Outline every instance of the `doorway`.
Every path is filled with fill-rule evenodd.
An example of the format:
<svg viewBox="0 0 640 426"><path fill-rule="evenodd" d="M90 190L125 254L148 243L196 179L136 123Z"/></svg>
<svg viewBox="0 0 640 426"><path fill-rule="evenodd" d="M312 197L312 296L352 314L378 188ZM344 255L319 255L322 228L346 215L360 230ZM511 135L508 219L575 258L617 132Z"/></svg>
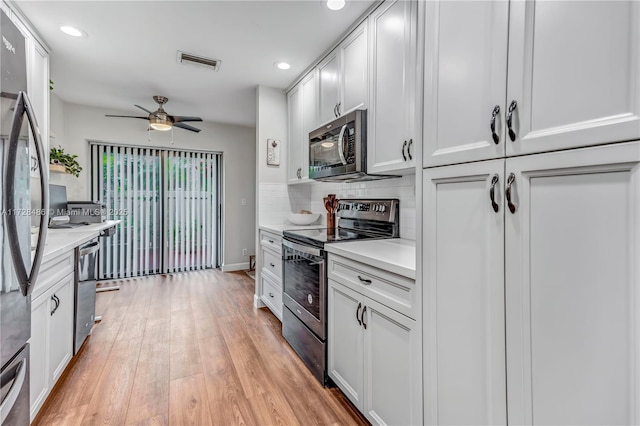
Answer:
<svg viewBox="0 0 640 426"><path fill-rule="evenodd" d="M100 201L107 206L107 220L121 220L115 235L102 240L99 264L99 279L112 279L215 268L219 266L221 255L221 153L141 147L99 143L91 143L92 185L92 199Z"/></svg>

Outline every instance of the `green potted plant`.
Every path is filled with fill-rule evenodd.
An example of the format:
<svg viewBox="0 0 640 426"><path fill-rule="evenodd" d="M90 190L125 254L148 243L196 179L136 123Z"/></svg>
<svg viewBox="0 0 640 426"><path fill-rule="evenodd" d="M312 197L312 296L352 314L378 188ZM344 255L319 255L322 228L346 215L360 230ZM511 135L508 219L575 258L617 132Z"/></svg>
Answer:
<svg viewBox="0 0 640 426"><path fill-rule="evenodd" d="M66 154L61 146L57 147L59 148L53 147L50 150L50 164L64 166L65 171L73 176L78 177L83 168L80 165L77 160L77 155Z"/></svg>

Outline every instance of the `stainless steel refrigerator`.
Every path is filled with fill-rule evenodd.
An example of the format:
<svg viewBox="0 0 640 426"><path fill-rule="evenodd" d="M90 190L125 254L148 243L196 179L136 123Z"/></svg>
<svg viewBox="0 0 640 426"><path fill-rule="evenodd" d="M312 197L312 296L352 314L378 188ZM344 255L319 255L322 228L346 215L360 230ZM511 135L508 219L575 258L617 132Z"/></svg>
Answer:
<svg viewBox="0 0 640 426"><path fill-rule="evenodd" d="M0 346L0 425L28 425L30 421L29 384L29 341L31 334L31 292L41 263L46 237L46 227L48 220L48 186L44 151L34 113L27 93L26 40L24 36L5 13L1 12L0 31L2 35L0 65L1 71L0 92L0 199L2 203L0 226Z"/></svg>

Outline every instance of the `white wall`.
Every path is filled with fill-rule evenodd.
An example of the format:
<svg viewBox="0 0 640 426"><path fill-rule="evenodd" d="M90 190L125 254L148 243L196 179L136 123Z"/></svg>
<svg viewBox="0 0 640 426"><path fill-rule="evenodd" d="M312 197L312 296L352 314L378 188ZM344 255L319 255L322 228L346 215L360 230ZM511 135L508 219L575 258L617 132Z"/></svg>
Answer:
<svg viewBox="0 0 640 426"><path fill-rule="evenodd" d="M56 138L51 140L51 144L55 146L62 145L66 153L78 155L83 170L78 178L67 175L59 175L51 174L51 182L66 185L69 200L90 200L91 180L89 140L142 146L209 150L223 153L223 219L224 223L223 236L223 270L248 269L248 256L242 256L242 249L246 248L249 254L255 253L255 201L256 197L255 142L255 128L209 122L193 123L202 130L199 134L176 128L173 132L174 145L171 144L171 132L151 132L150 141L146 121L126 118L107 118L105 114L137 115L127 111L117 111L62 102L56 97L51 97L57 100L51 102L52 128L56 133ZM242 206L241 199L246 199L246 205Z"/></svg>

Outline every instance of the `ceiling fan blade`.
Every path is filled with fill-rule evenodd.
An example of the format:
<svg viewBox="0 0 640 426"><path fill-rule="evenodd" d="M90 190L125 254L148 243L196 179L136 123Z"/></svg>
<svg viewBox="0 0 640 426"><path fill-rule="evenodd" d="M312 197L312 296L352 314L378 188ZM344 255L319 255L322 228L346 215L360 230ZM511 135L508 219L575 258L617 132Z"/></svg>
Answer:
<svg viewBox="0 0 640 426"><path fill-rule="evenodd" d="M199 117L191 116L172 116L173 121L174 123L185 122L196 122L196 121L200 122L203 120Z"/></svg>
<svg viewBox="0 0 640 426"><path fill-rule="evenodd" d="M113 117L128 118L132 118L148 120L148 117L146 116L135 116L117 115L111 115L107 114L106 117Z"/></svg>
<svg viewBox="0 0 640 426"><path fill-rule="evenodd" d="M155 112L150 111L147 109L139 105L135 104L133 105L140 109L159 118L155 113Z"/></svg>
<svg viewBox="0 0 640 426"><path fill-rule="evenodd" d="M187 124L182 123L178 122L179 123L174 123L174 126L177 127L187 130L189 130L197 133L201 131L200 129L194 127Z"/></svg>

